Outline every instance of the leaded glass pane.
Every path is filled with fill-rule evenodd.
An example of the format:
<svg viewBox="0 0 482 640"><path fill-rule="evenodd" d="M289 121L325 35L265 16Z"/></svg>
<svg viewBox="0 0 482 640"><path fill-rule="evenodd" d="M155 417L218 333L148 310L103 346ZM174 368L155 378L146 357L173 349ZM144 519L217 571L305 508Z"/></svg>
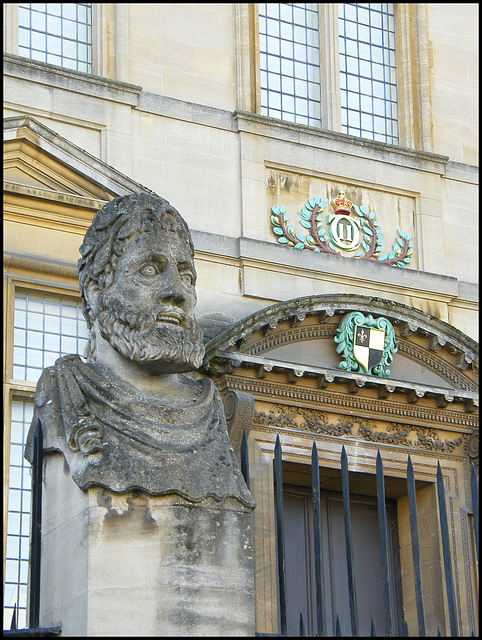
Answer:
<svg viewBox="0 0 482 640"><path fill-rule="evenodd" d="M44 368L53 364L57 358L63 355L74 353L83 354L88 340L88 330L82 313L81 304L67 300L41 296L28 293L18 292L15 297L14 308L13 363L13 379L36 382Z"/></svg>
<svg viewBox="0 0 482 640"><path fill-rule="evenodd" d="M398 145L397 109L394 4L373 4L339 3L339 41L341 80L341 104L349 106L352 110L358 96L362 118L356 117L353 111L342 113L342 130L347 133ZM349 74L345 83L344 71Z"/></svg>
<svg viewBox="0 0 482 640"><path fill-rule="evenodd" d="M320 107L320 92L312 90L313 85L320 86L319 55L318 4L260 3L259 8L260 78L261 90L261 114L311 126L321 126Z"/></svg>
<svg viewBox="0 0 482 640"><path fill-rule="evenodd" d="M51 3L21 3L18 10L19 26L19 55L41 61L91 73L92 69L91 60L92 55L91 30L91 4L82 3L78 4L68 3L55 4Z"/></svg>

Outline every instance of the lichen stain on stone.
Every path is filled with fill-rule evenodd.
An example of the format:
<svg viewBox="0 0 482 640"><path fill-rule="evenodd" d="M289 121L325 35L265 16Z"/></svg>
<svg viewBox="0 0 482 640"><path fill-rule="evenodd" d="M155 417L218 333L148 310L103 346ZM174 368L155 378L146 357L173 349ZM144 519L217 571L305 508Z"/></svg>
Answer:
<svg viewBox="0 0 482 640"><path fill-rule="evenodd" d="M295 176L285 173L279 173L273 171L269 173L267 184L269 190L273 193L279 193L284 191L289 193L292 188L298 186L298 181Z"/></svg>
<svg viewBox="0 0 482 640"><path fill-rule="evenodd" d="M185 547L187 551L193 551L195 547L194 534L193 528L190 526L178 524L175 528L178 534L178 541Z"/></svg>
<svg viewBox="0 0 482 640"><path fill-rule="evenodd" d="M127 510L123 510L113 506L113 496L106 490L98 491L97 498L97 504L107 510L104 516L104 525L113 528L121 527L124 529L149 530L158 529L159 526L151 514L148 497L140 492L133 491L123 497L127 506Z"/></svg>

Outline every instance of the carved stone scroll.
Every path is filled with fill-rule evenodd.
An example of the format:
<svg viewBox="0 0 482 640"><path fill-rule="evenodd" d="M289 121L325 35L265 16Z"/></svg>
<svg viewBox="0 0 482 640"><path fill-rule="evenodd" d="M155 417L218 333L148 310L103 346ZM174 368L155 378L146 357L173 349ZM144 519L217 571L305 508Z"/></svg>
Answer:
<svg viewBox="0 0 482 640"><path fill-rule="evenodd" d="M243 433L243 429L248 437L254 417L254 397L249 393L238 391L228 391L223 398L224 409L226 418L229 436L235 453L239 456L240 447Z"/></svg>

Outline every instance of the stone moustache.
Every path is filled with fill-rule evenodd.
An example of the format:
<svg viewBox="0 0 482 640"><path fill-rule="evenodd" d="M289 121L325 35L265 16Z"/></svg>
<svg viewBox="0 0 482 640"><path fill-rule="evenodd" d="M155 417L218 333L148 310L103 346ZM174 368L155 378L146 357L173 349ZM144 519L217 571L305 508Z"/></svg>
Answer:
<svg viewBox="0 0 482 640"><path fill-rule="evenodd" d="M178 212L165 200L154 194L135 194L117 198L107 204L95 215L81 247L78 268L83 311L91 335L83 361L77 354L61 357L43 372L37 386L33 418L26 444L25 456L31 463L33 455L33 437L38 421L42 424L44 453L59 451L64 455L73 479L82 490L96 485L117 492L139 489L154 495L177 494L194 503L210 497L220 501L232 497L249 507L254 507L254 501L244 481L229 440L223 406L219 393L209 378L195 379L185 374L200 367L204 353L201 330L194 315L196 305L194 251L188 227Z"/></svg>

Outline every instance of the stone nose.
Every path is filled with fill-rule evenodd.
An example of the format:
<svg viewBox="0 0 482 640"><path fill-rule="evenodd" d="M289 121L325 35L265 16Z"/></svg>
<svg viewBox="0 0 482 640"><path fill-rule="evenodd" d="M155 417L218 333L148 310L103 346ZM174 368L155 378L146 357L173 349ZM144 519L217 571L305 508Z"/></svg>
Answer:
<svg viewBox="0 0 482 640"><path fill-rule="evenodd" d="M177 267L171 267L165 270L163 278L156 297L158 302L174 304L174 305L179 306L183 304L186 298L186 295L184 289Z"/></svg>

